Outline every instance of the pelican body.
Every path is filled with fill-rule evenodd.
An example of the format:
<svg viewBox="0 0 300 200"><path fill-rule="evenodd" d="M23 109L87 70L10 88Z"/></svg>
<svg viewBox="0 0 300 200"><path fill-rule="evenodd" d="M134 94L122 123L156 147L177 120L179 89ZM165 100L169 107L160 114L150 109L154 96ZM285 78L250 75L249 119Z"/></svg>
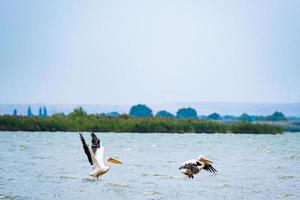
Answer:
<svg viewBox="0 0 300 200"><path fill-rule="evenodd" d="M194 175L197 174L203 169L212 173L216 173L217 171L212 165L213 162L207 159L203 158L203 156L199 156L197 159L193 159L185 161L179 168L180 171L181 169L181 172L190 178L194 178Z"/></svg>
<svg viewBox="0 0 300 200"><path fill-rule="evenodd" d="M103 156L104 154L104 147L102 146L100 141L94 133L91 134L92 140L92 148L89 147L86 143L81 133L79 133L80 137L83 147L84 151L87 156L88 160L92 167L92 171L88 174L94 178L95 179L102 175L106 173L110 170L110 166L104 164ZM116 164L121 164L122 162L116 159L114 159L110 157L109 157L105 160L108 162L110 162Z"/></svg>

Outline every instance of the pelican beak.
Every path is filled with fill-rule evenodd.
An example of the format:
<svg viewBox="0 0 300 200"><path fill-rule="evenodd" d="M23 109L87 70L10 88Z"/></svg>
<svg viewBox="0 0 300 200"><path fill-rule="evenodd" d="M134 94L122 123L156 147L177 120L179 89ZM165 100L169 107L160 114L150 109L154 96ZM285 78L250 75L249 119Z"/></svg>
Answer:
<svg viewBox="0 0 300 200"><path fill-rule="evenodd" d="M107 158L109 159L107 161L112 163L115 164L121 164L123 163L119 160L111 158Z"/></svg>

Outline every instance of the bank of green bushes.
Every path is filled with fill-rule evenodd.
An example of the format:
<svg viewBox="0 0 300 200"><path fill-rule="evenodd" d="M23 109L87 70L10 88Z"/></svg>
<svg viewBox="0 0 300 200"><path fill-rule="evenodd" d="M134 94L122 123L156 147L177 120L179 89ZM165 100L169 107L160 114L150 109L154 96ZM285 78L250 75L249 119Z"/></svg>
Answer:
<svg viewBox="0 0 300 200"><path fill-rule="evenodd" d="M158 132L161 133L242 133L265 134L275 134L282 133L282 129L276 126L264 124L259 124L244 122L239 122L231 124L224 124L226 123L212 121L195 119L171 119L155 117L143 118L138 118L130 117L126 115L122 115L118 117L109 117L93 115L79 115L69 114L68 116L58 114L47 117L36 117L14 116L5 115L0 117L0 131L67 131L76 132L80 131L107 132L125 132L148 133Z"/></svg>

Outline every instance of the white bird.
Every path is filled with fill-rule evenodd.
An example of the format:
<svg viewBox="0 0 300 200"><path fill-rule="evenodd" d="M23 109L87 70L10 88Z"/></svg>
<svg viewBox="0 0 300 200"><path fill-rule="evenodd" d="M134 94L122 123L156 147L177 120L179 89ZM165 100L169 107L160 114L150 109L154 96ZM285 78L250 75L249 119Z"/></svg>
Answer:
<svg viewBox="0 0 300 200"><path fill-rule="evenodd" d="M83 148L88 158L89 163L93 166L92 167L93 171L88 174L93 177L94 180L100 176L106 173L110 170L110 167L104 165L103 157L104 153L104 148L100 143L100 141L94 133L91 134L92 140L92 149L87 145L81 133L79 133ZM122 162L116 159L114 159L110 157L109 157L106 159L108 163L109 162L116 164L121 164Z"/></svg>
<svg viewBox="0 0 300 200"><path fill-rule="evenodd" d="M197 174L203 169L212 173L216 173L217 171L212 165L213 162L207 159L202 156L200 156L196 159L193 159L183 162L182 166L178 167L180 168L178 169L182 171L180 172L186 175L190 178L194 178L193 174Z"/></svg>

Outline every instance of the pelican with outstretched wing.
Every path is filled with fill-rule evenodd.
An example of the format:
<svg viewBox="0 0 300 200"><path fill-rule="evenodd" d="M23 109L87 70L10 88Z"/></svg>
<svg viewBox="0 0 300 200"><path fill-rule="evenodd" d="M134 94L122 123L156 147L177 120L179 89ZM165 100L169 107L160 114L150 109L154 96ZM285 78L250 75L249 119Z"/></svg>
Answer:
<svg viewBox="0 0 300 200"><path fill-rule="evenodd" d="M83 147L84 151L87 156L89 162L92 166L93 171L88 174L93 177L94 180L100 176L106 173L110 170L110 168L107 164L107 167L104 163L103 157L104 153L104 147L102 146L100 141L94 133L91 133L92 140L92 147L90 148L86 143L81 133L79 133L80 137ZM122 162L116 159L114 159L110 157L109 157L106 159L108 163L109 162L116 164L121 164Z"/></svg>
<svg viewBox="0 0 300 200"><path fill-rule="evenodd" d="M194 175L197 174L203 169L212 173L216 173L218 171L212 166L213 162L207 159L202 156L200 156L196 159L193 159L183 162L182 166L179 167L179 171L180 169L182 173L186 175L190 178L194 178L193 174Z"/></svg>

